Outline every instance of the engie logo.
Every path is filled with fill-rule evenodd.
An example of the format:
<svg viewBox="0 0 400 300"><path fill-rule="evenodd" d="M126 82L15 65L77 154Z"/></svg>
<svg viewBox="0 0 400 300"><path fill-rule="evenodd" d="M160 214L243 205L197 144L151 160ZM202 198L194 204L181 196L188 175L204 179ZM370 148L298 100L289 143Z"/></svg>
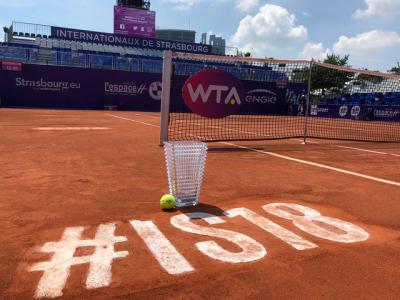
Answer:
<svg viewBox="0 0 400 300"><path fill-rule="evenodd" d="M277 103L277 94L269 90L263 89L257 89L248 92L246 98L246 102L251 103L273 104Z"/></svg>
<svg viewBox="0 0 400 300"><path fill-rule="evenodd" d="M220 70L204 70L192 75L185 83L182 90L183 98L187 107L193 112L202 116L209 118L222 118L236 113L239 109L244 100L244 89L240 81L230 73Z"/></svg>

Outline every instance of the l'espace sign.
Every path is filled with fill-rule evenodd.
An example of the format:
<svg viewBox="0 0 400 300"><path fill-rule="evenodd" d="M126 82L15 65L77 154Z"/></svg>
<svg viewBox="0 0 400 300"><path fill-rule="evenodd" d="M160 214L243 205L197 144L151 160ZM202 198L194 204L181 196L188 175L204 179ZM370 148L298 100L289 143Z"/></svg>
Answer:
<svg viewBox="0 0 400 300"><path fill-rule="evenodd" d="M183 87L182 92L183 98L186 105L192 112L207 118L223 118L238 112L245 99L245 94L243 85L236 77L229 73L221 70L205 70L197 73L188 78Z"/></svg>

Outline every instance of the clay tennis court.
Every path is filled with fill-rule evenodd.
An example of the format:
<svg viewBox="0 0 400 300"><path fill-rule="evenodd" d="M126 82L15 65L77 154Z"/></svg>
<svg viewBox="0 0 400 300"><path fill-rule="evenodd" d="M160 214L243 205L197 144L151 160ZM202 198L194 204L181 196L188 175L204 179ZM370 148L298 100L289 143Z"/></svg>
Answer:
<svg viewBox="0 0 400 300"><path fill-rule="evenodd" d="M162 212L159 207L159 197L168 191L163 151L159 145L159 115L155 113L0 109L0 223L2 229L0 248L0 290L2 299L58 298L63 299L218 299L396 299L400 293L400 145L395 143L380 143L313 140L306 146L298 139L270 141L210 143L200 206L182 211ZM208 218L190 221L198 227L230 230L224 238L179 230L190 222L184 218L194 212L209 213ZM68 255L58 252L58 261L53 260L63 239L75 239L80 246L73 248ZM195 245L212 240L222 250L219 260L211 257L216 250L208 243L208 256ZM300 205L314 216L306 220L294 205ZM328 224L328 220L347 225L341 228ZM259 226L266 223L274 234ZM277 211L293 219L279 217ZM236 243L230 241L236 231ZM245 251L237 243L247 244ZM246 212L247 218L235 215ZM107 240L106 232L114 237ZM318 211L323 217L315 217ZM109 258L111 264L103 264Z"/></svg>

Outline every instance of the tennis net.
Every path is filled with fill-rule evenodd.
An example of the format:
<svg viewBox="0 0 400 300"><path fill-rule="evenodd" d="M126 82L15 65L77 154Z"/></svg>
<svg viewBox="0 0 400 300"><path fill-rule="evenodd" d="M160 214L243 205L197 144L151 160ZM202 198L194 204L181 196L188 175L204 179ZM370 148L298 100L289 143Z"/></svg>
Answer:
<svg viewBox="0 0 400 300"><path fill-rule="evenodd" d="M168 141L195 140L212 141L282 139L289 138L317 138L364 141L391 142L400 142L400 76L325 64L319 62L244 58L217 56L207 56L166 52L164 58L161 142Z"/></svg>

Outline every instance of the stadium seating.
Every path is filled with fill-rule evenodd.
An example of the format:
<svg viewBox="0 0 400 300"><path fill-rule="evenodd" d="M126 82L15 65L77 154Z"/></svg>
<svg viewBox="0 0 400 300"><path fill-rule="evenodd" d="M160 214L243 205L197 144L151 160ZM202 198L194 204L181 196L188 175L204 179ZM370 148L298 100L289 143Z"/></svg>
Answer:
<svg viewBox="0 0 400 300"><path fill-rule="evenodd" d="M52 51L52 58L51 60L53 64L68 66L73 65L72 54L71 50L69 49L57 48L53 48Z"/></svg>
<svg viewBox="0 0 400 300"><path fill-rule="evenodd" d="M28 35L22 33L13 33L21 38L12 43L0 43L0 60L13 60L17 61L57 65L104 69L113 69L139 72L162 73L162 51L137 48L132 48L72 41L61 40L49 38L45 35ZM267 65L262 66L258 65L243 64L237 65L232 63L186 60L181 59L175 63L175 74L186 76L206 68L226 70L242 80L247 80L268 82L287 81L287 75L283 72L275 71ZM375 92L368 92L368 90L377 90L372 82L363 91L361 87L351 86L340 93L323 95L319 95L319 104L368 105L400 105L400 92L387 91Z"/></svg>
<svg viewBox="0 0 400 300"><path fill-rule="evenodd" d="M12 60L23 61L23 62L27 61L29 49L28 51L26 48L20 47L16 47L0 46L0 59L7 59Z"/></svg>
<svg viewBox="0 0 400 300"><path fill-rule="evenodd" d="M372 92L370 93L366 92L364 93L359 92L351 94L345 92L341 96L333 95L328 95L322 96L320 100L320 104L325 105L337 104L350 105L400 105L400 92L386 92L388 93L380 92Z"/></svg>

